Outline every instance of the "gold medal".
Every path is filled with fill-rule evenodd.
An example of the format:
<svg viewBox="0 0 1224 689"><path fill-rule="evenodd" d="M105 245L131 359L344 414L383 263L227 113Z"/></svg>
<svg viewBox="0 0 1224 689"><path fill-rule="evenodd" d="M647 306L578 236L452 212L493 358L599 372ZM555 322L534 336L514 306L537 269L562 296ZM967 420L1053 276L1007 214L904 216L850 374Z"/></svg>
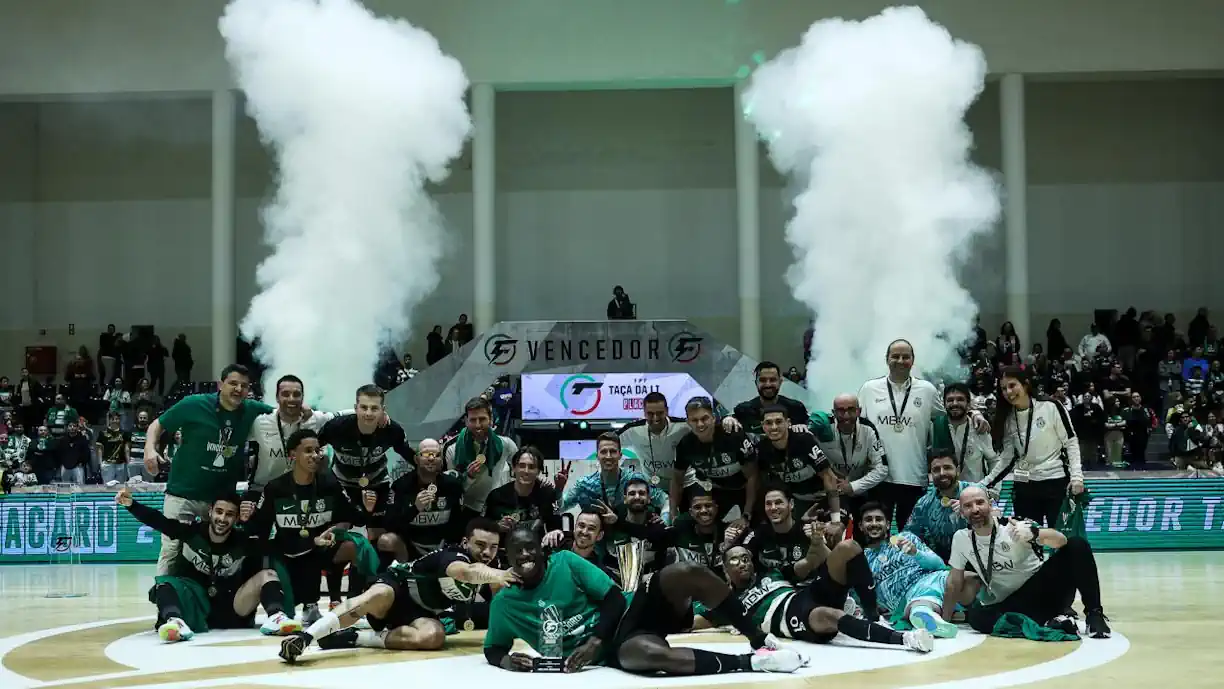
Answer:
<svg viewBox="0 0 1224 689"><path fill-rule="evenodd" d="M470 619L466 619L463 623L462 627L463 631L468 632L474 631L476 628L474 621Z"/></svg>
<svg viewBox="0 0 1224 689"><path fill-rule="evenodd" d="M369 478L362 476L358 481L358 485L363 488L367 487L369 484Z"/></svg>
<svg viewBox="0 0 1224 689"><path fill-rule="evenodd" d="M660 484L661 480L659 476L652 476L650 480L651 484L656 486Z"/></svg>
<svg viewBox="0 0 1224 689"><path fill-rule="evenodd" d="M898 433L905 431L905 426L902 422L898 422L893 426L893 430Z"/></svg>
<svg viewBox="0 0 1224 689"><path fill-rule="evenodd" d="M951 506L952 499L946 497L942 497L940 502L942 506L946 508Z"/></svg>
<svg viewBox="0 0 1224 689"><path fill-rule="evenodd" d="M900 535L895 535L890 538L890 544L894 546L898 545L901 539Z"/></svg>
<svg viewBox="0 0 1224 689"><path fill-rule="evenodd" d="M217 595L217 588L214 586L210 586L207 590L208 597L212 598Z"/></svg>
<svg viewBox="0 0 1224 689"><path fill-rule="evenodd" d="M486 460L486 456L483 454L478 454L475 459L475 463L479 465L483 465Z"/></svg>
<svg viewBox="0 0 1224 689"><path fill-rule="evenodd" d="M307 538L311 535L310 534L309 530L305 528L302 528L299 533L302 538Z"/></svg>
<svg viewBox="0 0 1224 689"><path fill-rule="evenodd" d="M430 493L433 494L437 492L437 488L436 484L429 484L425 490Z"/></svg>

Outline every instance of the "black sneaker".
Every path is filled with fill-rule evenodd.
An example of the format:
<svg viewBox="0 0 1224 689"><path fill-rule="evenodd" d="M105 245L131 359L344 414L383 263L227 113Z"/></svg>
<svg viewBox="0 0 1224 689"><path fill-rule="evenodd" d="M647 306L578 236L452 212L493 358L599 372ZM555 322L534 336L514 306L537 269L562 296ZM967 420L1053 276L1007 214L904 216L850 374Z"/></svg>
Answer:
<svg viewBox="0 0 1224 689"><path fill-rule="evenodd" d="M303 631L294 633L286 637L282 640L281 649L278 655L285 661L292 664L310 645L314 640L312 636Z"/></svg>
<svg viewBox="0 0 1224 689"><path fill-rule="evenodd" d="M1067 634L1078 636L1079 632L1075 620L1064 614L1060 614L1047 622L1045 626L1049 628L1061 631Z"/></svg>
<svg viewBox="0 0 1224 689"><path fill-rule="evenodd" d="M346 648L357 648L358 629L350 627L333 633L323 637L318 640L319 647L323 650L330 650Z"/></svg>
<svg viewBox="0 0 1224 689"><path fill-rule="evenodd" d="M1086 612L1086 623L1089 634L1092 638L1101 639L1110 638L1111 634L1111 630L1108 624L1108 619L1101 608L1097 608Z"/></svg>

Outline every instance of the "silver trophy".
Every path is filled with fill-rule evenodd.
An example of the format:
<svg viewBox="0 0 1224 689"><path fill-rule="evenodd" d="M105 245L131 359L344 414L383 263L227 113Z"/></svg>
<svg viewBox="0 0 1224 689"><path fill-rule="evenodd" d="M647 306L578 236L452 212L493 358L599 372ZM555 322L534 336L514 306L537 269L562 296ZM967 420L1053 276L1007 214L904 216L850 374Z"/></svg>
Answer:
<svg viewBox="0 0 1224 689"><path fill-rule="evenodd" d="M644 568L647 542L639 540L617 546L616 553L622 591L633 592L637 590L642 582L642 573Z"/></svg>
<svg viewBox="0 0 1224 689"><path fill-rule="evenodd" d="M563 620L560 612L555 605L548 605L540 610L540 633L536 650L541 655L534 660L534 672L563 672L565 663L563 646L564 632Z"/></svg>

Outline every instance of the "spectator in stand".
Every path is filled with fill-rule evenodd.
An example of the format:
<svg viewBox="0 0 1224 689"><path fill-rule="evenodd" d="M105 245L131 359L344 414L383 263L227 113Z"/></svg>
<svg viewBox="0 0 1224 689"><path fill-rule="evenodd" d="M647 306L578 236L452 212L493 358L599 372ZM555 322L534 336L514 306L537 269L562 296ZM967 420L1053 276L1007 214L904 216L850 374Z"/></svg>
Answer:
<svg viewBox="0 0 1224 689"><path fill-rule="evenodd" d="M1090 332L1082 338L1079 344L1078 353L1081 359L1084 363L1085 367L1098 356L1102 353L1108 355L1112 350L1112 345L1106 336L1100 332L1099 326L1095 323L1090 324Z"/></svg>
<svg viewBox="0 0 1224 689"><path fill-rule="evenodd" d="M122 423L121 416L115 412L107 412L107 425L100 435L95 445L95 449L99 458L103 483L108 484L113 481L122 483L127 481L127 466L130 454L130 435L122 429Z"/></svg>
<svg viewBox="0 0 1224 689"><path fill-rule="evenodd" d="M122 429L130 430L132 423L132 402L130 393L125 390L121 378L115 377L109 388L103 392L102 399L105 404L109 413L116 413L120 415Z"/></svg>
<svg viewBox="0 0 1224 689"><path fill-rule="evenodd" d="M14 412L15 389L7 376L0 376L0 415L10 414Z"/></svg>
<svg viewBox="0 0 1224 689"><path fill-rule="evenodd" d="M164 396L165 388L165 360L170 354L158 335L154 335L147 356L147 376L160 397Z"/></svg>
<svg viewBox="0 0 1224 689"><path fill-rule="evenodd" d="M432 366L438 361L445 356L447 352L442 333L442 327L436 324L431 331L426 337L426 361L428 366Z"/></svg>
<svg viewBox="0 0 1224 689"><path fill-rule="evenodd" d="M397 376L397 383L401 384L411 379L417 375L420 371L413 367L413 361L411 353L406 353L403 357Z"/></svg>
<svg viewBox="0 0 1224 689"><path fill-rule="evenodd" d="M74 424L79 420L80 416L77 410L69 405L64 394L60 393L55 396L54 405L48 410L45 421L46 425L50 428L52 436L58 439L66 433L68 426Z"/></svg>
<svg viewBox="0 0 1224 689"><path fill-rule="evenodd" d="M19 379L15 387L14 403L19 419L26 428L37 428L43 421L39 412L46 398L47 392L39 382L31 376L29 370L23 367L20 371Z"/></svg>
<svg viewBox="0 0 1224 689"><path fill-rule="evenodd" d="M45 425L39 424L37 428L37 437L31 441L26 454L26 460L31 466L37 478L39 484L47 485L55 482L59 471L59 464L56 451L57 443L50 433L50 429Z"/></svg>
<svg viewBox="0 0 1224 689"><path fill-rule="evenodd" d="M461 336L460 330L457 326L453 326L448 332L448 334L444 345L445 357L457 351L462 345L460 340Z"/></svg>
<svg viewBox="0 0 1224 689"><path fill-rule="evenodd" d="M1176 350L1168 349L1164 360L1160 362L1158 369L1160 380L1160 389L1162 393L1161 406L1166 409L1165 402L1170 394L1180 392L1182 388L1182 363L1177 357Z"/></svg>
<svg viewBox="0 0 1224 689"><path fill-rule="evenodd" d="M191 383L191 372L194 365L191 348L184 333L180 333L176 338L172 346L171 357L174 363L176 375L174 386L178 387L181 383Z"/></svg>
<svg viewBox="0 0 1224 689"><path fill-rule="evenodd" d="M634 305L621 285L616 285L613 291L613 298L608 302L607 309L607 320L631 320L635 318Z"/></svg>
<svg viewBox="0 0 1224 689"><path fill-rule="evenodd" d="M116 341L119 337L114 324L108 324L106 332L100 333L97 351L98 359L97 363L98 373L98 379L105 381L120 375L118 366L119 358Z"/></svg>
<svg viewBox="0 0 1224 689"><path fill-rule="evenodd" d="M1127 462L1132 470L1143 470L1146 465L1146 454L1151 432L1158 426L1158 418L1154 410L1144 405L1142 396L1137 392L1133 392L1130 397L1131 404L1124 412L1124 417L1126 421L1125 436L1125 445L1127 453Z"/></svg>
<svg viewBox="0 0 1224 689"><path fill-rule="evenodd" d="M135 338L126 340L123 349L125 380L127 389L136 389L140 380L146 377L148 353L147 349L143 342Z"/></svg>
<svg viewBox="0 0 1224 689"><path fill-rule="evenodd" d="M1184 389L1188 397L1196 400L1203 392L1206 384L1205 375L1205 369L1201 366L1195 366L1190 371L1189 375L1184 382Z"/></svg>
<svg viewBox="0 0 1224 689"><path fill-rule="evenodd" d="M1182 375L1184 379L1189 379L1196 368L1201 370L1205 374L1209 369L1209 364L1203 354L1203 350L1202 346L1195 346L1190 355L1184 360L1182 368Z"/></svg>
<svg viewBox="0 0 1224 689"><path fill-rule="evenodd" d="M1114 468L1124 468L1123 451L1124 433L1126 426L1126 421L1123 415L1119 396L1110 396L1105 399L1104 442L1107 463Z"/></svg>
<svg viewBox="0 0 1224 689"><path fill-rule="evenodd" d="M1081 460L1085 469L1101 464L1102 457L1101 444L1103 440L1105 412L1103 399L1098 395L1095 383L1089 381L1083 394L1076 396L1072 411L1073 427L1077 429L1077 437L1080 443Z"/></svg>
<svg viewBox="0 0 1224 689"><path fill-rule="evenodd" d="M1018 355L1022 354L1021 344L1012 322L1008 321L1003 323L1000 330L1000 334L996 341L996 354L997 360L1004 362L1008 365L1012 365L1013 360L1012 355Z"/></svg>
<svg viewBox="0 0 1224 689"><path fill-rule="evenodd" d="M152 388L152 384L150 379L146 377L140 379L138 383L138 389L132 396L132 404L134 409L138 412L143 410L149 412L151 416L158 414L162 407L162 399Z"/></svg>
<svg viewBox="0 0 1224 689"><path fill-rule="evenodd" d="M1216 326L1208 326L1207 337L1203 344L1204 357L1211 361L1219 358L1221 343Z"/></svg>
<svg viewBox="0 0 1224 689"><path fill-rule="evenodd" d="M1052 356L1057 356L1066 350L1070 349L1070 346L1062 332L1062 325L1060 320L1056 318L1051 320L1047 328L1046 335L1046 350Z"/></svg>
<svg viewBox="0 0 1224 689"><path fill-rule="evenodd" d="M1109 374L1102 382L1102 389L1104 397L1107 400L1116 396L1121 396L1129 405L1129 400L1132 389L1132 384L1129 378L1123 374L1122 364L1116 361L1110 364Z"/></svg>
<svg viewBox="0 0 1224 689"><path fill-rule="evenodd" d="M1202 347L1207 338L1208 333L1211 327L1208 317L1208 309L1204 307L1200 307L1197 311L1197 313L1190 323L1187 332L1188 344L1192 347L1198 348Z"/></svg>
<svg viewBox="0 0 1224 689"><path fill-rule="evenodd" d="M473 325L469 322L467 314L460 314L457 323L453 326L452 331L456 332L454 339L456 342L455 348L461 347L475 338Z"/></svg>
<svg viewBox="0 0 1224 689"><path fill-rule="evenodd" d="M13 467L18 467L25 461L31 439L24 434L24 426L15 421L7 430L7 440L0 448L0 456Z"/></svg>
<svg viewBox="0 0 1224 689"><path fill-rule="evenodd" d="M86 469L90 464L92 458L90 441L87 436L83 434L78 420L68 424L65 436L57 445L56 452L60 469L60 482L80 485L84 484Z"/></svg>
<svg viewBox="0 0 1224 689"><path fill-rule="evenodd" d="M94 393L95 371L95 365L86 347L81 345L76 355L66 367L64 380L68 390L67 394L70 405L77 409L88 409Z"/></svg>
<svg viewBox="0 0 1224 689"><path fill-rule="evenodd" d="M1208 377L1208 382L1210 401L1212 406L1218 408L1224 405L1224 368L1219 360L1217 359L1212 361Z"/></svg>
<svg viewBox="0 0 1224 689"><path fill-rule="evenodd" d="M1141 331L1137 316L1137 311L1134 307L1130 307L1114 326L1114 342L1120 362L1126 371L1132 371L1134 367Z"/></svg>
<svg viewBox="0 0 1224 689"><path fill-rule="evenodd" d="M985 349L988 342L988 339L985 331L980 324L980 316L975 316L970 343L970 359L977 359Z"/></svg>
<svg viewBox="0 0 1224 689"><path fill-rule="evenodd" d="M129 436L129 442L130 448L127 466L127 479L151 480L152 476L145 469L146 442L148 437L147 432L151 422L151 415L146 411L139 411L136 415L135 425Z"/></svg>

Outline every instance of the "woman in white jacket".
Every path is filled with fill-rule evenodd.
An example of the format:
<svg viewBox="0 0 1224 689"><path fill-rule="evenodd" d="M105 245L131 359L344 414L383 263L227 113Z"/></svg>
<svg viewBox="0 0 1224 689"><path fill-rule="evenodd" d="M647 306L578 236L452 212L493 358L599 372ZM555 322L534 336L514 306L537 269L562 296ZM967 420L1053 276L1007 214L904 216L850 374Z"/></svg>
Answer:
<svg viewBox="0 0 1224 689"><path fill-rule="evenodd" d="M1083 492L1084 487L1079 445L1069 415L1064 407L1055 401L1035 399L1032 395L1031 384L1027 371L1009 366L1002 371L999 397L992 427L993 443L1012 474L1014 516L1055 528L1066 493L1078 494Z"/></svg>

